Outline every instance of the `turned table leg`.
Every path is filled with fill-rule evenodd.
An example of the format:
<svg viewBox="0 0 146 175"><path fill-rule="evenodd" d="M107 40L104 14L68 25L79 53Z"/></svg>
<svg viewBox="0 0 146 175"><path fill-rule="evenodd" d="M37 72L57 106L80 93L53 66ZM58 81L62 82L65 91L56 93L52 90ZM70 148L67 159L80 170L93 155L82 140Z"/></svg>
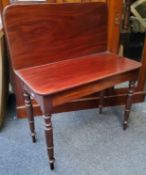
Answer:
<svg viewBox="0 0 146 175"><path fill-rule="evenodd" d="M104 100L104 96L105 92L104 90L100 92L99 97L99 114L103 113L102 112Z"/></svg>
<svg viewBox="0 0 146 175"><path fill-rule="evenodd" d="M131 109L132 103L132 99L134 92L135 86L135 82L137 81L129 81L129 87L127 99L126 104L124 116L123 129L126 130L128 126L128 122L129 116Z"/></svg>
<svg viewBox="0 0 146 175"><path fill-rule="evenodd" d="M43 116L45 125L45 134L47 147L49 162L51 171L52 170L54 169L54 160L55 162L54 156L54 152L53 137L53 131L51 119L51 115L46 114L46 115Z"/></svg>
<svg viewBox="0 0 146 175"><path fill-rule="evenodd" d="M28 93L24 93L25 102L25 106L28 120L29 121L29 125L31 133L32 138L32 142L36 142L36 138L35 129L34 122L33 109L30 96Z"/></svg>

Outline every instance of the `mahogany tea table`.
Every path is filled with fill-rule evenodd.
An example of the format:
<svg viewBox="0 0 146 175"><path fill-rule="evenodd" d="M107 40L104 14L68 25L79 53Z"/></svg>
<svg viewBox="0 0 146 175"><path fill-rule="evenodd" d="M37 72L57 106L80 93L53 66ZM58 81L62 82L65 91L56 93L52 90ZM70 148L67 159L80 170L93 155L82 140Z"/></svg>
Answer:
<svg viewBox="0 0 146 175"><path fill-rule="evenodd" d="M101 100L101 104L103 103L103 94L104 90L120 83L127 81L129 81L129 89L127 98L123 125L124 129L127 129L128 120L132 102L132 96L134 92L135 82L137 81L139 70L141 64L135 61L110 53L107 49L107 17L108 19L106 3L78 3L50 4L46 3L32 4L20 4L7 6L4 12L3 17L5 33L9 50L11 66L16 75L20 78L24 92L26 108L33 142L36 142L34 121L31 98L34 98L40 106L42 111L45 125L45 132L50 168L54 170L54 160L53 129L51 119L51 115L54 108L55 107L94 93L100 92ZM102 111L101 105L100 112Z"/></svg>

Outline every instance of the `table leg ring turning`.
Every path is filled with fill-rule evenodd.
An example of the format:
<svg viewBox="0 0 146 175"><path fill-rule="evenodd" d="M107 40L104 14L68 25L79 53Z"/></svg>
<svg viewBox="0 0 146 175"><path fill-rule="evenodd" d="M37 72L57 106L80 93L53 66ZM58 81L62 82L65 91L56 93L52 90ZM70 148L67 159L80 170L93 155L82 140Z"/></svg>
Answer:
<svg viewBox="0 0 146 175"><path fill-rule="evenodd" d="M136 81L132 80L134 81L129 81L129 87L127 99L126 104L124 116L123 129L126 130L128 126L128 122L129 116L131 110L132 102L133 98L132 98L134 93L135 87L135 85Z"/></svg>
<svg viewBox="0 0 146 175"><path fill-rule="evenodd" d="M53 131L51 119L51 115L46 114L46 115L43 116L44 119L45 133L47 147L49 162L51 171L52 170L54 169L54 161L55 163L54 152L53 137Z"/></svg>
<svg viewBox="0 0 146 175"><path fill-rule="evenodd" d="M29 127L31 132L32 142L35 143L36 141L35 125L34 122L33 109L31 99L29 94L25 92L24 91L25 104L27 115L29 123Z"/></svg>

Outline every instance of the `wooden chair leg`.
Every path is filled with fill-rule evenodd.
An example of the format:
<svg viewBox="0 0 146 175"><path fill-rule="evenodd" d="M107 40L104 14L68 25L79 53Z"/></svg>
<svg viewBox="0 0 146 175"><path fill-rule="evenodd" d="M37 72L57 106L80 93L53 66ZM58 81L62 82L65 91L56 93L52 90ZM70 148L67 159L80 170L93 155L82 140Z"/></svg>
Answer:
<svg viewBox="0 0 146 175"><path fill-rule="evenodd" d="M51 115L46 114L42 117L44 118L45 128L45 134L47 147L49 162L51 171L52 170L54 169L54 161L55 161L54 157L54 153L53 138L53 131L51 119Z"/></svg>
<svg viewBox="0 0 146 175"><path fill-rule="evenodd" d="M102 112L104 100L104 96L105 92L104 90L100 92L99 97L99 114L103 113Z"/></svg>
<svg viewBox="0 0 146 175"><path fill-rule="evenodd" d="M25 104L27 116L29 122L30 132L31 130L32 142L35 143L36 142L36 138L35 127L34 122L33 109L30 96L29 94L25 92L24 95L25 100Z"/></svg>
<svg viewBox="0 0 146 175"><path fill-rule="evenodd" d="M126 104L124 116L123 129L126 130L128 126L128 122L129 116L131 110L132 102L132 98L134 93L135 85L136 81L129 81L129 87L127 99Z"/></svg>

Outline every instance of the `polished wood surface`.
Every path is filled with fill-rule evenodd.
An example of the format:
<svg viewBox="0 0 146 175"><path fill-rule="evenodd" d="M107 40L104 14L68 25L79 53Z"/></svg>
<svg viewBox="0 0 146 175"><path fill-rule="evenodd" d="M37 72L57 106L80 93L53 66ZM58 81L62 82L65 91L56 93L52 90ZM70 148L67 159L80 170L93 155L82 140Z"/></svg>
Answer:
<svg viewBox="0 0 146 175"><path fill-rule="evenodd" d="M27 115L28 120L31 133L32 138L32 142L36 142L35 126L34 121L33 107L32 106L31 99L30 95L26 92L24 92L25 106L25 107L27 110L26 109Z"/></svg>
<svg viewBox="0 0 146 175"><path fill-rule="evenodd" d="M71 102L66 103L65 105L61 105L54 107L52 113L57 113L75 111L80 110L93 109L97 108L100 104L100 100L99 96L100 95L94 94L94 95L71 101ZM103 107L108 107L121 105L125 104L126 99L127 95L127 89L123 89L122 93L121 90L122 89L115 89L112 95L109 96L107 95L104 96L104 100ZM133 103L138 103L144 101L145 97L145 93L141 92L135 92L133 95ZM42 112L40 108L40 106L33 98L32 102L33 106L34 114L42 115ZM26 112L26 108L23 107L25 106L19 106L21 107L17 107L17 111L19 115L22 118L26 118L27 116Z"/></svg>
<svg viewBox="0 0 146 175"><path fill-rule="evenodd" d="M22 69L17 70L16 73L21 79L21 80L25 82L29 88L33 89L34 92L41 95L47 95L56 93L65 90L77 87L81 85L87 84L93 82L98 81L105 78L120 74L139 68L141 64L135 61L127 59L127 58L120 57L114 54L108 53L102 53L100 54L96 54L85 56L79 57L72 59L61 61L51 64L47 64L30 68ZM32 59L33 61L33 56Z"/></svg>
<svg viewBox="0 0 146 175"><path fill-rule="evenodd" d="M124 17L123 28L126 32L128 30L130 26L129 27L130 21L130 5L132 4L132 0L125 0L125 10Z"/></svg>
<svg viewBox="0 0 146 175"><path fill-rule="evenodd" d="M3 10L10 2L9 0L0 0L0 14L2 14Z"/></svg>
<svg viewBox="0 0 146 175"><path fill-rule="evenodd" d="M127 99L126 104L124 117L124 121L123 126L124 130L127 129L129 116L131 110L133 98L133 96L135 89L136 81L129 81L129 87Z"/></svg>
<svg viewBox="0 0 146 175"><path fill-rule="evenodd" d="M74 3L79 2L83 3L90 2L104 2L107 4L108 8L108 50L112 52L117 53L119 48L119 39L121 22L122 10L122 5L123 1L121 0L115 1L117 0L66 0L67 3ZM17 116L18 118L25 117L25 113L24 112L25 108L24 104L23 91L21 85L21 83L19 79L10 68L11 74L11 83L13 86L13 91L15 92L16 98L16 108ZM81 102L79 98L79 103L76 100L76 108L84 109L85 109L87 105L84 105L84 102ZM89 100L87 100L88 105L90 108L94 106L93 104L94 100L97 96L96 94L93 99L89 98ZM34 103L33 105L34 113L36 115L42 114L40 112L38 113L38 104ZM64 1L62 0L56 0L52 2L55 3L64 3ZM67 111L68 107L64 106L63 111ZM117 101L119 101L118 96L119 94L116 93ZM136 100L140 100L141 102L141 96L138 96L140 97ZM18 2L11 2L11 4L15 4ZM29 2L22 2L26 4L31 3ZM113 105L115 103L111 101L111 105ZM52 1L48 0L46 1L49 3ZM2 3L5 7L6 4L2 2ZM71 103L68 105L70 106L73 104ZM124 101L124 97L123 95L123 100L121 101ZM81 104L81 103L83 104L78 106L78 104ZM144 98L144 94L143 96L142 100ZM145 94L142 92L141 92L141 93ZM110 94L113 95L115 94Z"/></svg>
<svg viewBox="0 0 146 175"><path fill-rule="evenodd" d="M23 68L41 65L63 60L94 53L105 51L107 47L107 12L105 3L70 3L65 5L63 4L53 4L50 6L49 4L33 5L20 5L10 6L6 9L4 13L4 17L6 22L5 26L7 26L5 32L9 35L8 42L11 46L12 42L14 46L10 48L10 52L14 69L18 69ZM31 59L35 57L35 62ZM26 13L26 10L28 15L22 15ZM16 37L20 35L20 32L22 37Z"/></svg>
<svg viewBox="0 0 146 175"><path fill-rule="evenodd" d="M104 3L92 3L80 4L81 3L72 5L64 4L57 5L53 4L31 5L21 5L11 6L6 9L4 15L4 24L6 36L11 58L11 60L14 71L21 81L23 89L25 93L25 101L28 118L31 123L30 128L33 137L34 134L34 119L32 105L30 97L35 99L40 106L43 114L45 129L46 142L48 153L50 168L54 170L54 159L53 130L51 119L51 115L55 107L56 107L83 97L102 91L119 83L130 81L128 97L127 99L123 124L123 128L126 129L128 125L129 114L132 102L132 98L134 91L134 84L138 78L139 69L141 64L123 57L107 52L107 9ZM59 15L60 26L66 24L67 26L68 19L75 17L71 26L72 31L67 31L64 33L65 39L61 36L62 34L58 25L58 20L54 22L52 28L47 28L47 35L43 34L43 36L49 36L44 38L43 37L43 42L39 49L38 45L34 44L42 40L42 35L38 35L36 39L35 31L40 32L46 26L48 21L54 21L53 15L56 15L56 9L60 10L65 13ZM25 13L29 14L31 10L34 11L30 16L31 22L31 29L36 28L40 30L30 30L30 21L25 19ZM101 22L100 13L104 14L105 22ZM56 43L56 39L63 45L53 45ZM12 16L14 21L19 21L16 28L16 23L11 21ZM39 9L39 14L35 13L36 9ZM25 12L23 12L24 7L28 7ZM41 56L47 55L46 60ZM45 47L45 54L42 54ZM69 47L71 41L72 48ZM83 7L83 13L80 12ZM48 43L48 39L50 45L46 46ZM29 47L31 48L31 52L29 52ZM31 32L34 32L33 37ZM39 21L41 23L35 23ZM26 24L23 26L23 22ZM73 32L74 38L72 35Z"/></svg>
<svg viewBox="0 0 146 175"><path fill-rule="evenodd" d="M117 54L119 51L119 43L121 26L122 18L123 0L107 0L108 8L108 50L112 52Z"/></svg>

